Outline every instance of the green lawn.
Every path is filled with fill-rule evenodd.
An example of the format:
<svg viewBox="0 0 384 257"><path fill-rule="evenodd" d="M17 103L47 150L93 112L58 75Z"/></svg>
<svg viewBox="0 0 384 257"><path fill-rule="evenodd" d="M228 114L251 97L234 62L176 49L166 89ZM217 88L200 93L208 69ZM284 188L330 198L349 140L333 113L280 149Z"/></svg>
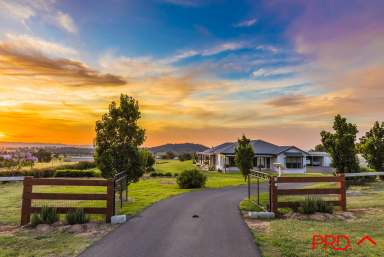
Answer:
<svg viewBox="0 0 384 257"><path fill-rule="evenodd" d="M269 221L256 221L256 225L251 228L256 242L260 247L264 256L300 256L351 256L355 257L366 256L382 256L384 249L384 183L382 180L362 186L351 186L347 192L347 208L358 218L346 221L336 220L321 221L286 219L277 219ZM312 238L313 234L344 234L350 237L352 244L352 249L345 252L336 252L329 249L326 253L319 248L313 252L311 248ZM356 246L356 241L367 234L377 241L377 246L371 248L368 244L360 247ZM253 203L244 199L240 204L241 210L257 210ZM324 184L319 187L329 186ZM262 198L264 200L265 194Z"/></svg>
<svg viewBox="0 0 384 257"><path fill-rule="evenodd" d="M195 168L195 166L192 162L192 160L183 161L175 160L157 160L154 166L155 171L158 172L166 173L167 172L171 172L172 174L177 173L179 173L185 170L191 169Z"/></svg>
<svg viewBox="0 0 384 257"><path fill-rule="evenodd" d="M31 230L22 230L15 233L6 234L1 232L0 237L0 257L13 257L22 256L26 257L55 256L76 256L86 247L100 239L104 235L99 233L90 235L84 234L78 234L78 235L66 232L57 232L41 233ZM109 230L113 228L110 226Z"/></svg>

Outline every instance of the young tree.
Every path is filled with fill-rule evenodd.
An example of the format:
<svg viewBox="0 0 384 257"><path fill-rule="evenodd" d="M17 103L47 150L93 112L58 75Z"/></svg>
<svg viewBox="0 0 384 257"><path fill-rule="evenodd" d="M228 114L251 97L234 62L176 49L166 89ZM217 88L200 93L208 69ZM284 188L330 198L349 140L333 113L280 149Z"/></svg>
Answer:
<svg viewBox="0 0 384 257"><path fill-rule="evenodd" d="M140 151L142 166L144 167L144 171L147 172L151 172L153 169L153 165L155 164L155 160L153 156L149 151L145 149L141 149Z"/></svg>
<svg viewBox="0 0 384 257"><path fill-rule="evenodd" d="M123 171L127 173L128 177L128 183L135 182L141 177L144 171L142 164L140 153L138 147L144 142L145 136L145 131L137 123L141 116L138 103L135 99L127 95L121 94L120 99L120 104L118 105L113 101L109 106L109 111L101 117L103 118L96 122L95 157L96 164L102 172L102 176L106 178L112 178L115 174Z"/></svg>
<svg viewBox="0 0 384 257"><path fill-rule="evenodd" d="M246 138L244 134L241 139L238 139L238 143L235 149L235 160L236 166L237 166L244 177L245 180L248 180L248 197L250 200L250 173L253 166L253 164L254 152L250 143L250 139Z"/></svg>
<svg viewBox="0 0 384 257"><path fill-rule="evenodd" d="M335 131L334 133L323 131L321 133L321 140L323 145L326 150L331 156L333 160L333 165L337 170L337 172L346 173L355 172L359 170L358 161L356 155L356 147L355 145L356 135L358 132L356 125L351 123L347 123L346 118L341 117L340 115L336 115L335 118L333 128Z"/></svg>
<svg viewBox="0 0 384 257"><path fill-rule="evenodd" d="M384 164L384 121L380 124L377 120L371 129L360 139L360 143L358 145L358 149L363 156L367 161L369 167L373 168L377 171L382 171Z"/></svg>

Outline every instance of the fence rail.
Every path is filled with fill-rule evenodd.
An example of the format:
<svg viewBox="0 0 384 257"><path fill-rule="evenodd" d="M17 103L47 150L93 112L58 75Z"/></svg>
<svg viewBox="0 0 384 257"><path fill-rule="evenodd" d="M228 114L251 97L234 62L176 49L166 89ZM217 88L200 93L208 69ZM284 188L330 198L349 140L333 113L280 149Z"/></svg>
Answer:
<svg viewBox="0 0 384 257"><path fill-rule="evenodd" d="M346 208L346 195L345 176L328 176L326 177L275 177L270 180L271 204L271 209L273 213L278 213L278 208L283 208L290 207L294 204L291 202L278 202L278 196L295 195L338 195L339 199L338 201L326 201L330 204L340 206L345 212ZM315 188L307 189L303 188L299 189L279 189L278 186L285 183L312 183L314 182L335 182L339 184L339 188Z"/></svg>
<svg viewBox="0 0 384 257"><path fill-rule="evenodd" d="M42 207L32 207L32 200L106 200L106 207L89 207L83 208L86 213L93 214L105 214L106 222L110 222L111 216L113 215L114 193L113 180L94 180L72 179L50 178L42 178L24 177L22 198L21 221L21 225L25 225L29 223L31 214L39 212ZM107 188L107 192L103 194L61 193L33 193L33 186L37 185L62 186L102 186ZM66 213L71 210L76 209L71 207L57 207L57 213Z"/></svg>
<svg viewBox="0 0 384 257"><path fill-rule="evenodd" d="M6 177L0 177L0 182L5 182L18 181L22 181L24 180L24 176L10 176Z"/></svg>
<svg viewBox="0 0 384 257"><path fill-rule="evenodd" d="M363 177L368 176L384 176L384 172L363 172L359 173L345 173L344 176L347 177L358 177L365 176Z"/></svg>

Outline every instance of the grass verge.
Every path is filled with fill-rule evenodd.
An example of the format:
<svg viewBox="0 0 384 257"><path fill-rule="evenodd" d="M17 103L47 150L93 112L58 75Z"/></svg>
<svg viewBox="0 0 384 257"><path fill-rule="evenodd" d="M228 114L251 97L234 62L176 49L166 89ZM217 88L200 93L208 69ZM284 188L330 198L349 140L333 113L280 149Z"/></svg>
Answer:
<svg viewBox="0 0 384 257"><path fill-rule="evenodd" d="M384 251L384 183L382 180L362 186L351 186L347 193L347 205L348 211L352 212L356 218L348 220L331 220L321 221L289 219L277 219L268 221L254 220L249 221L250 226L256 243L261 249L263 256L277 257L278 256L296 257L313 256L350 256L354 257L367 256L381 256ZM314 234L331 235L348 235L351 241L351 247L346 251L335 251L329 248L325 252L320 245L312 251L312 238ZM377 242L376 246L365 243L358 246L357 241L367 234ZM240 204L241 210L246 210L256 208L251 202L244 200Z"/></svg>

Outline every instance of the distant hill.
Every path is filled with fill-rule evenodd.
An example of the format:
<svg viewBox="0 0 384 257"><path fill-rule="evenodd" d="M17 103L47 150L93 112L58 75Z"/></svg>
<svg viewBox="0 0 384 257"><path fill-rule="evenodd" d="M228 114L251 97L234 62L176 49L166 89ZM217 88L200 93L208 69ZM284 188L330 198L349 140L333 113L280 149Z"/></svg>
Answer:
<svg viewBox="0 0 384 257"><path fill-rule="evenodd" d="M180 144L166 144L158 146L148 148L149 151L155 154L161 152L165 153L166 152L172 152L176 154L187 153L191 153L203 151L209 148L205 146L200 144L186 143L182 143Z"/></svg>

